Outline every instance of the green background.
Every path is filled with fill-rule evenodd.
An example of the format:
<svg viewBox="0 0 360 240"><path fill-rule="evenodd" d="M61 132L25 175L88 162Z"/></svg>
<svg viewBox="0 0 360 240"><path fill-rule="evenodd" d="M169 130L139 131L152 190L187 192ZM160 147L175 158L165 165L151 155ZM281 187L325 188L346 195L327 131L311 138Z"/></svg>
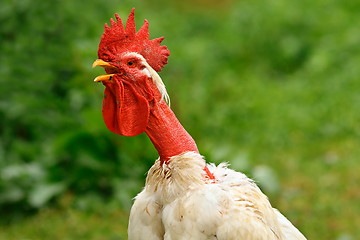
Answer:
<svg viewBox="0 0 360 240"><path fill-rule="evenodd" d="M126 19L132 7L136 7L136 19L139 28L145 18L149 20L152 38L165 36L164 44L172 51L168 65L160 74L168 89L174 112L196 141L201 152L209 162L229 162L233 168L252 177L269 197L271 202L301 230L308 239L351 240L360 238L360 163L360 80L360 2L356 0L341 1L331 0L304 0L284 1L236 0L130 1L113 0L101 1L54 1L2 0L0 7L0 239L126 239L127 217L133 198L142 188L146 172L158 156L146 135L128 138L111 133L104 125L101 114L101 106L103 86L92 81L97 75L104 73L102 69L91 69L91 64L97 57L97 45L105 24L116 12Z"/></svg>

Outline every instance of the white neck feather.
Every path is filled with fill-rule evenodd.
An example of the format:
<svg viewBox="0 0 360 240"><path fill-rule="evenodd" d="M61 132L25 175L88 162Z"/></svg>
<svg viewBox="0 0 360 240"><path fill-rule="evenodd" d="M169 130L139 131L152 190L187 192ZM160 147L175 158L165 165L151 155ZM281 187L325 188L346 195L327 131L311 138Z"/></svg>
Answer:
<svg viewBox="0 0 360 240"><path fill-rule="evenodd" d="M170 158L168 161L162 163L159 159L150 169L147 176L145 189L158 195L157 200L162 202L162 204L170 202L184 194L190 189L205 184L207 181L204 170L205 165L205 161L200 154L193 152L187 152Z"/></svg>

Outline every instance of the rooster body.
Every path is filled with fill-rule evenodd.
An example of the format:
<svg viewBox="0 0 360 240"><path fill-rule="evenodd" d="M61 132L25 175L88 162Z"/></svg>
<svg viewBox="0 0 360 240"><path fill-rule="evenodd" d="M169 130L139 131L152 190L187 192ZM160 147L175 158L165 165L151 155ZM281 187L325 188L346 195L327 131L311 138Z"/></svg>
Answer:
<svg viewBox="0 0 360 240"><path fill-rule="evenodd" d="M111 28L107 24L99 45L99 59L94 62L93 66L100 66L105 68L107 74L97 77L94 81L101 82L105 85L105 94L103 102L103 115L106 126L112 131L118 134L128 136L134 136L144 132L148 135L158 152L160 157L150 169L147 176L145 188L136 198L131 210L128 231L129 240L234 240L238 239L253 240L304 240L305 238L284 216L271 206L267 198L260 190L255 183L243 174L229 169L226 164L215 165L207 164L199 152L195 142L179 122L167 103L168 97L165 87L160 77L157 73L167 62L169 52L165 46L159 46L163 38L149 40L148 24L146 20L140 30L136 32L133 9L124 28L120 17L116 15L117 22L111 19Z"/></svg>
<svg viewBox="0 0 360 240"><path fill-rule="evenodd" d="M243 174L227 168L226 163L218 166L208 165L209 170L215 175L216 183L208 179L203 173L205 161L198 153L188 152L181 155L175 156L169 160L169 164L166 165L157 160L148 173L144 190L137 196L131 211L129 225L129 240L141 240L145 239L154 240L225 240L246 239L251 240L255 239L280 240L305 239L301 233L279 212L271 206L267 198L260 190L255 183Z"/></svg>

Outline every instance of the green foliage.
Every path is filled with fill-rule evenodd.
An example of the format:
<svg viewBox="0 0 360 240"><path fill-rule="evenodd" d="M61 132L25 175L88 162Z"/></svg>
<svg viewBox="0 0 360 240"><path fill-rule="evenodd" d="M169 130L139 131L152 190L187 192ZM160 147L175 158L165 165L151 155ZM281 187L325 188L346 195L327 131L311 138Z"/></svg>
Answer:
<svg viewBox="0 0 360 240"><path fill-rule="evenodd" d="M197 141L200 151L211 162L229 161L235 169L254 177L269 196L272 203L294 222L309 239L358 239L360 218L354 214L360 210L358 184L360 180L358 158L360 154L360 112L360 80L360 23L358 19L360 4L356 1L229 1L188 1L174 2L157 0L133 2L109 0L105 2L55 1L6 1L0 2L0 135L0 215L10 217L29 209L38 209L58 201L67 193L73 196L69 209L101 209L105 201L128 210L133 196L140 191L147 170L157 156L149 140L143 135L133 138L117 136L106 129L101 116L102 85L92 84L92 79L103 71L89 68L96 57L97 46L103 25L116 11L125 18L132 7L137 7L137 21L140 25L145 17L149 20L152 37L165 36L165 43L171 51L169 65L160 73L172 98L172 107L185 127ZM82 222L85 218L77 213L74 221ZM88 221L89 228L97 228L97 222ZM72 237L63 236L55 237L43 234L47 238L60 239ZM108 225L116 224L110 217Z"/></svg>
<svg viewBox="0 0 360 240"><path fill-rule="evenodd" d="M111 2L106 5L99 2L89 5L71 1L45 1L34 4L30 1L11 1L2 4L0 18L2 25L0 32L1 62L0 115L1 119L0 164L0 210L9 212L42 206L58 195L70 190L84 196L100 193L104 199L117 195L127 208L130 204L132 198L141 185L140 179L129 184L129 176L137 178L146 171L145 161L153 158L146 156L145 149L143 153L122 152L121 148L127 147L127 143L107 131L101 118L101 87L94 85L91 80L94 76L91 69L91 63L96 57L97 46L104 22L112 15ZM143 156L138 165L132 166L132 172L127 171L134 156ZM139 146L145 141L144 137L132 143ZM87 14L78 14L80 9Z"/></svg>

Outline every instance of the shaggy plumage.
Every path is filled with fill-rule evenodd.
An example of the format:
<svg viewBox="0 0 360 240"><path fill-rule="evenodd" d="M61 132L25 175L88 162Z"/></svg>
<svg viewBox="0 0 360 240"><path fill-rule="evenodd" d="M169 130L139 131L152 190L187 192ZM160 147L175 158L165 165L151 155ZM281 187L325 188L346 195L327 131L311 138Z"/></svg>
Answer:
<svg viewBox="0 0 360 240"><path fill-rule="evenodd" d="M141 240L145 239L154 240L170 239L175 240L210 240L214 239L223 240L233 240L237 239L258 240L305 239L301 233L283 216L276 209L272 208L267 198L251 179L247 178L244 174L229 169L226 164L214 165L208 165L209 170L215 175L216 183L208 179L203 170L206 163L200 154L192 152L188 152L173 157L165 164L158 159L148 173L144 190L137 196L131 211L129 225L129 240Z"/></svg>

